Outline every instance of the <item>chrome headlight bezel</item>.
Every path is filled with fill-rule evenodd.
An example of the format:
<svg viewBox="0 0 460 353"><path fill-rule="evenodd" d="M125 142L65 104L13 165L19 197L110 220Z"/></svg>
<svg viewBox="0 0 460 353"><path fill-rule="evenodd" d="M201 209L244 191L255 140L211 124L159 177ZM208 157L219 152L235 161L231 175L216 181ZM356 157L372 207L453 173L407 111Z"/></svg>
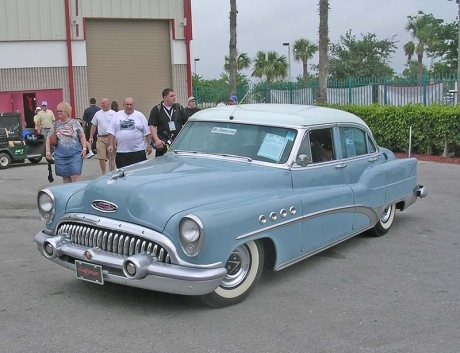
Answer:
<svg viewBox="0 0 460 353"><path fill-rule="evenodd" d="M187 256L193 257L198 255L200 251L203 242L204 236L204 229L203 224L199 217L195 215L190 214L183 216L179 224L179 237L182 249Z"/></svg>
<svg viewBox="0 0 460 353"><path fill-rule="evenodd" d="M48 225L52 222L55 214L55 199L53 193L47 189L43 189L45 190L40 190L37 196L37 203L40 217L43 222Z"/></svg>

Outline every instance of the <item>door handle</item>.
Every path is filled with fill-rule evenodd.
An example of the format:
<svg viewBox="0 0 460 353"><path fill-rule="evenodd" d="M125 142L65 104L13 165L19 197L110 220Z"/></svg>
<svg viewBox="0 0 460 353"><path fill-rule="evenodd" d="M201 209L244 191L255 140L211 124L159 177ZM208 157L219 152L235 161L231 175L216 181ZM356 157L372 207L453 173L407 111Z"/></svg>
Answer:
<svg viewBox="0 0 460 353"><path fill-rule="evenodd" d="M368 160L370 163L371 163L376 161L377 159L377 157L373 157Z"/></svg>
<svg viewBox="0 0 460 353"><path fill-rule="evenodd" d="M341 169L346 167L347 165L344 163L342 163L335 166L336 169Z"/></svg>

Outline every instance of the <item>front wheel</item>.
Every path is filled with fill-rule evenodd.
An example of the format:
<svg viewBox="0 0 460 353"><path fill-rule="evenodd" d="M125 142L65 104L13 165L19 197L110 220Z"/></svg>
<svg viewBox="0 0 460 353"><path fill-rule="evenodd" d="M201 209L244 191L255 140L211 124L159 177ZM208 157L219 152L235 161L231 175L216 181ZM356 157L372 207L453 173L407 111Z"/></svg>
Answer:
<svg viewBox="0 0 460 353"><path fill-rule="evenodd" d="M5 153L0 153L0 169L4 169L8 168L11 163L11 158L9 154Z"/></svg>
<svg viewBox="0 0 460 353"><path fill-rule="evenodd" d="M200 297L209 306L216 308L237 304L246 298L254 287L261 275L264 263L264 250L263 245L259 242L251 241L236 248L229 257L226 264L227 274L218 288L214 292Z"/></svg>
<svg viewBox="0 0 460 353"><path fill-rule="evenodd" d="M395 204L391 204L385 208L382 216L375 226L371 229L371 234L374 236L378 237L383 235L386 234L393 224L395 215L396 208Z"/></svg>

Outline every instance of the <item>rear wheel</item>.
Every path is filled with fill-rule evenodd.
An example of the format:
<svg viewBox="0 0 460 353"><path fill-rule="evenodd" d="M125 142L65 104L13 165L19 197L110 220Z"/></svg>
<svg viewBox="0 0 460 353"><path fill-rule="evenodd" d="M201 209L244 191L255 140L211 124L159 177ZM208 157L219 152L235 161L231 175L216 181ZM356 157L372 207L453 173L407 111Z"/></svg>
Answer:
<svg viewBox="0 0 460 353"><path fill-rule="evenodd" d="M380 219L377 223L371 230L372 235L378 237L383 235L386 234L393 224L394 222L395 213L396 209L395 204L391 204L385 208L383 214Z"/></svg>
<svg viewBox="0 0 460 353"><path fill-rule="evenodd" d="M11 163L11 158L9 154L5 153L0 153L0 169L4 169L8 168Z"/></svg>
<svg viewBox="0 0 460 353"><path fill-rule="evenodd" d="M31 157L33 158L28 158L28 159L30 162L35 164L40 162L42 159L42 157Z"/></svg>
<svg viewBox="0 0 460 353"><path fill-rule="evenodd" d="M215 308L227 306L239 303L247 297L259 279L261 275L264 263L264 249L262 243L251 241L240 246L234 250L226 262L227 274L218 288L213 292L201 297L204 302L208 305Z"/></svg>

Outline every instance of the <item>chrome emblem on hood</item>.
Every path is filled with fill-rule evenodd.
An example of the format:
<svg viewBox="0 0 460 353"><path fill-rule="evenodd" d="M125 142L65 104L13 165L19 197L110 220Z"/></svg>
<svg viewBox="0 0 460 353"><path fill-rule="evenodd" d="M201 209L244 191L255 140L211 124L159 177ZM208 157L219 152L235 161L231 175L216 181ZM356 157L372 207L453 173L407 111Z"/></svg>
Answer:
<svg viewBox="0 0 460 353"><path fill-rule="evenodd" d="M118 210L118 206L110 202L102 200L96 200L92 202L91 206L95 209L102 212L115 212Z"/></svg>

